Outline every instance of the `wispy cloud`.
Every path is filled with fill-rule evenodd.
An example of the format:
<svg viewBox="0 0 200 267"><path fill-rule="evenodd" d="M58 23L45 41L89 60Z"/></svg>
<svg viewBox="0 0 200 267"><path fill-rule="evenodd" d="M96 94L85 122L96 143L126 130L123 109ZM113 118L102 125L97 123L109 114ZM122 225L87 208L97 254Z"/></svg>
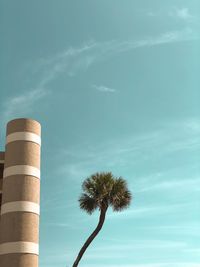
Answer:
<svg viewBox="0 0 200 267"><path fill-rule="evenodd" d="M177 31L171 31L163 33L157 36L148 36L143 38L139 40L135 39L122 41L120 40L111 40L103 42L89 41L84 43L78 47L70 47L61 52L47 58L42 58L36 62L33 66L32 74L36 75L39 81L37 87L44 87L57 78L61 75L69 76L73 76L77 74L81 71L87 71L93 64L103 60L108 60L111 56L115 56L121 53L137 49L142 48L179 42L182 42L191 40L195 40L199 38L199 34L190 28L188 27ZM101 90L106 90L107 86L99 86Z"/></svg>
<svg viewBox="0 0 200 267"><path fill-rule="evenodd" d="M58 222L54 223L44 223L43 225L46 227L50 227L54 228L52 227L59 228L65 228L77 230L78 229L82 229L82 227L73 225L72 223L61 223Z"/></svg>
<svg viewBox="0 0 200 267"><path fill-rule="evenodd" d="M197 237L197 235L199 239L200 233L200 227L199 222L191 221L182 221L178 223L176 222L171 221L164 223L160 224L160 222L155 223L151 226L148 222L147 225L135 225L134 228L136 232L149 233L151 233L153 237L154 236L159 233L163 233L169 237L170 236L179 236L183 237L184 236ZM115 242L125 243L127 242L127 238L126 240L121 238L120 240L115 238L108 238L104 240L107 242L112 242L117 243Z"/></svg>
<svg viewBox="0 0 200 267"><path fill-rule="evenodd" d="M100 243L95 246L91 246L87 251L82 262L81 266L101 267L105 267L105 261L107 266L112 267L164 267L192 267L200 267L200 266L194 262L178 262L171 261L167 259L167 255L172 252L178 253L181 257L188 249L188 253L191 248L189 243L183 241L169 240L144 239L140 240L134 239L130 241L126 241L124 242L120 240L110 242L104 239L104 246ZM68 258L68 266L72 266L69 263L74 259L76 255L72 249L69 246L67 250L68 252L64 258L63 256L67 253L49 253L49 257L45 260L43 260L43 263L56 263L62 259L64 263ZM128 262L132 262L131 264L118 263L113 266L112 261L107 260L120 259L122 260L126 258ZM160 263L160 258L157 253L163 254L164 252L166 256ZM137 264L133 262L141 262L148 262L149 263ZM147 250L146 254L143 253ZM134 255L134 257L130 256Z"/></svg>
<svg viewBox="0 0 200 267"><path fill-rule="evenodd" d="M124 171L127 168L135 166L140 163L157 161L158 157L161 159L168 155L172 156L182 152L187 151L191 153L197 151L200 147L200 123L198 119L192 118L187 120L171 122L170 124L165 123L165 125L159 127L149 132L136 134L119 139L112 139L103 144L94 146L87 144L86 146L78 147L63 149L60 154L65 162L69 162L59 166L59 172L64 174L73 180L90 174L95 171L103 169L105 170L116 169L120 166ZM168 184L160 185L158 186L171 186Z"/></svg>
<svg viewBox="0 0 200 267"><path fill-rule="evenodd" d="M200 253L200 247L198 248L188 248L184 250L186 252L198 254Z"/></svg>
<svg viewBox="0 0 200 267"><path fill-rule="evenodd" d="M38 88L28 91L26 91L21 94L12 97L8 99L3 103L3 108L2 106L3 111L1 116L2 118L1 124L2 122L4 123L14 117L25 116L31 112L35 104L40 100L46 96L47 96L48 92L44 87L38 87Z"/></svg>
<svg viewBox="0 0 200 267"><path fill-rule="evenodd" d="M184 19L190 19L194 17L190 14L190 13L188 8L180 8L182 9L177 9L176 11L177 17Z"/></svg>
<svg viewBox="0 0 200 267"><path fill-rule="evenodd" d="M92 64L95 59L95 55L91 53L96 47L97 43L94 41L89 41L85 43L84 43L78 47L70 47L48 58L42 58L38 60L35 64L34 69L34 73L37 74L38 72L42 75L41 80L44 80L45 84L52 80L57 78L60 74L65 74L69 76L73 76L74 75L81 70L85 70ZM47 79L44 78L47 77Z"/></svg>
<svg viewBox="0 0 200 267"><path fill-rule="evenodd" d="M116 91L117 90L103 85L92 85L92 88L98 91L106 93L115 93Z"/></svg>
<svg viewBox="0 0 200 267"><path fill-rule="evenodd" d="M142 192L144 192L168 190L181 190L182 193L186 191L188 191L187 192L192 190L194 192L200 183L200 177L195 178L191 178L191 177L187 179L178 179L177 181L177 178L169 180L163 180L165 181L160 180L157 182L152 183L149 186L147 180L146 183L147 185L142 184L141 188L137 191Z"/></svg>
<svg viewBox="0 0 200 267"><path fill-rule="evenodd" d="M79 47L71 47L51 57L47 58L43 58L39 60L36 64L34 73L41 73L42 78L41 79L42 83L46 85L49 82L57 78L61 74L70 76L74 76L76 74L80 71L86 71L90 66L99 61L108 59L110 56L114 56L120 53L132 50L149 46L153 46L185 41L192 40L199 38L199 36L196 32L189 28L185 28L178 31L172 31L166 32L157 36L151 36L138 40L125 40L127 41L114 40L102 42L90 41L85 43Z"/></svg>
<svg viewBox="0 0 200 267"><path fill-rule="evenodd" d="M163 253L168 254L175 252L179 254L179 255L183 255L185 250L190 249L190 245L185 242L181 242L170 240L133 240L129 243L128 241L124 244L120 242L118 243L109 243L102 246L98 246L95 248L90 248L85 257L85 261L89 264L86 266L90 266L90 262L99 261L103 259L112 259L117 257L122 259L126 258L131 263L130 256L134 254L135 261L138 262L148 262L148 264L135 264L133 263L129 265L125 265L115 264L115 266L127 266L136 267L134 266L141 267L167 267L171 266L176 267L181 267L200 266L195 263L190 264L185 262L175 262L169 261L166 256L161 263L158 254L162 255ZM107 263L109 267L114 265ZM96 266L102 266L104 265L98 264ZM145 255L144 251L148 251Z"/></svg>
<svg viewBox="0 0 200 267"><path fill-rule="evenodd" d="M147 16L155 18L160 18L165 19L168 17L175 19L177 19L183 22L185 22L189 24L192 22L193 22L197 21L197 17L191 13L191 10L187 7L173 7L168 10L163 10L153 11L151 10L147 12Z"/></svg>
<svg viewBox="0 0 200 267"><path fill-rule="evenodd" d="M119 54L141 48L150 47L194 40L199 39L199 34L187 26L186 28L178 31L172 31L166 32L157 36L151 36L138 40L129 40L123 41L119 40L115 40L103 42L89 41L78 47L71 47L59 53L48 58L42 58L32 65L32 72L30 79L36 80L36 83L34 87L23 90L9 99L5 100L3 104L1 113L4 121L17 116L26 116L27 112L31 112L35 104L47 94L51 90L50 83L62 75L71 77L77 74L81 71L86 71L95 63L106 60ZM93 88L104 93L112 93L116 92L116 89L101 85L94 85ZM181 15L187 17L189 15L187 10L183 9L182 11L179 11L179 16Z"/></svg>
<svg viewBox="0 0 200 267"><path fill-rule="evenodd" d="M182 30L176 31L172 31L166 32L162 34L155 38L151 37L141 40L135 42L129 41L131 42L125 42L121 44L120 45L121 49L118 50L121 51L126 51L130 49L146 47L148 47L167 44L180 42L192 40L195 40L199 38L198 34L190 28L188 27Z"/></svg>
<svg viewBox="0 0 200 267"><path fill-rule="evenodd" d="M80 69L86 69L92 62L92 56L88 55L79 57L91 48L96 44L89 42L87 44L83 44L80 48L70 48L58 54L48 58L44 59L42 58L33 64L31 66L32 71L29 70L32 76L28 78L36 81L35 86L26 89L5 100L2 105L1 110L1 116L2 118L1 123L5 123L9 120L20 116L24 117L27 116L33 112L39 101L49 94L51 90L48 85L60 75L64 72L68 73L68 75L73 75L73 71L77 71Z"/></svg>
<svg viewBox="0 0 200 267"><path fill-rule="evenodd" d="M159 204L150 206L142 207L137 208L137 207L130 208L127 210L123 211L119 213L113 213L108 214L107 219L115 219L115 218L119 219L128 220L131 218L137 218L152 217L152 215L171 214L178 211L179 209L179 214L181 214L181 212L184 212L186 208L193 207L194 205L194 203L182 203L178 204L167 204L169 205L163 204Z"/></svg>
<svg viewBox="0 0 200 267"><path fill-rule="evenodd" d="M129 253L134 250L147 249L156 249L154 248L161 250L161 249L165 249L188 248L188 244L185 242L181 242L169 240L158 240L146 239L144 240L136 240L128 241L128 240L124 243L120 241L118 242L113 243L113 242L105 244L104 246L99 246L95 248L94 247L90 249L90 253L87 257L93 257L95 258L100 257L106 253L110 254L110 257L114 257L111 254L118 252L116 251Z"/></svg>
<svg viewBox="0 0 200 267"><path fill-rule="evenodd" d="M193 20L195 19L195 15L194 17L190 12L189 8L185 7L181 7L183 8L174 8L174 10L169 12L169 16L184 20L184 21L188 21L188 22Z"/></svg>

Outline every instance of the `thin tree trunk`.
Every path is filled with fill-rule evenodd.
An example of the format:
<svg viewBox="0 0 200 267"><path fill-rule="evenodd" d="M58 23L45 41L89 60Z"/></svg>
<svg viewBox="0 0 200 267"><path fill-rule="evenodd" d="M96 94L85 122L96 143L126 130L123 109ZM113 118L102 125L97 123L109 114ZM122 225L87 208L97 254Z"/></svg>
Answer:
<svg viewBox="0 0 200 267"><path fill-rule="evenodd" d="M101 210L98 224L96 228L86 241L80 251L72 267L77 267L84 253L90 244L97 235L101 229L104 223L105 219L106 211L107 211L107 207L103 209L101 209Z"/></svg>

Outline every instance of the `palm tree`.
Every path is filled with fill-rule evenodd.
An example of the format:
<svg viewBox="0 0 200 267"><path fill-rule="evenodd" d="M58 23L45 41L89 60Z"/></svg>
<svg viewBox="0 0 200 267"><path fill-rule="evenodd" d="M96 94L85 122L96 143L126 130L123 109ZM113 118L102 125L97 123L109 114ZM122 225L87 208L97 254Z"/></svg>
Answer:
<svg viewBox="0 0 200 267"><path fill-rule="evenodd" d="M92 175L83 182L82 186L83 192L79 200L80 208L84 210L89 214L92 214L97 208L100 212L99 221L97 226L90 236L88 238L82 247L72 267L77 267L84 253L90 244L97 235L101 229L104 223L108 207L111 206L114 211L120 211L128 207L130 204L132 196L130 191L128 190L126 181L122 177L117 178L113 176L112 172L105 172L101 173L97 173Z"/></svg>

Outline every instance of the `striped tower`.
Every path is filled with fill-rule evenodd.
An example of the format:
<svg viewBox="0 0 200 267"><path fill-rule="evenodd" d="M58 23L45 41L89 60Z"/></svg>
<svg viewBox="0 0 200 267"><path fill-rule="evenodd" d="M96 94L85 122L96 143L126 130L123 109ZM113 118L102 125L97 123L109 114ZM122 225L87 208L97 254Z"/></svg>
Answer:
<svg viewBox="0 0 200 267"><path fill-rule="evenodd" d="M3 178L4 163L4 154L5 154L4 152L0 152L0 212L1 210L2 195Z"/></svg>
<svg viewBox="0 0 200 267"><path fill-rule="evenodd" d="M39 236L39 207L40 185L40 145L41 141L40 137L41 129L40 124L36 121L28 119L17 119L9 122L7 126L7 130L5 154L4 172L3 177L3 194L1 210L0 247L0 267L38 267L38 255L39 250L38 246Z"/></svg>

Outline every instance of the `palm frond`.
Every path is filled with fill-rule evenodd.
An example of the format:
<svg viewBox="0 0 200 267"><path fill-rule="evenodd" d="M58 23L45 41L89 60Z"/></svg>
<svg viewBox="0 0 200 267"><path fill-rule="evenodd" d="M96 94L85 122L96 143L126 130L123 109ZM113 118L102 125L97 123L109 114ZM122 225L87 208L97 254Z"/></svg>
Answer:
<svg viewBox="0 0 200 267"><path fill-rule="evenodd" d="M113 198L111 203L113 210L114 211L121 211L129 207L131 202L132 196L130 191L128 190L127 190L122 193L124 194L118 194L114 199Z"/></svg>
<svg viewBox="0 0 200 267"><path fill-rule="evenodd" d="M120 211L128 207L130 204L132 197L131 193L128 189L127 183L122 177L115 179L115 182L112 190L110 196L110 203L113 208L114 211Z"/></svg>
<svg viewBox="0 0 200 267"><path fill-rule="evenodd" d="M79 199L79 202L80 208L86 211L87 213L92 214L95 210L97 207L97 203L95 199L84 193L84 195L83 193Z"/></svg>

